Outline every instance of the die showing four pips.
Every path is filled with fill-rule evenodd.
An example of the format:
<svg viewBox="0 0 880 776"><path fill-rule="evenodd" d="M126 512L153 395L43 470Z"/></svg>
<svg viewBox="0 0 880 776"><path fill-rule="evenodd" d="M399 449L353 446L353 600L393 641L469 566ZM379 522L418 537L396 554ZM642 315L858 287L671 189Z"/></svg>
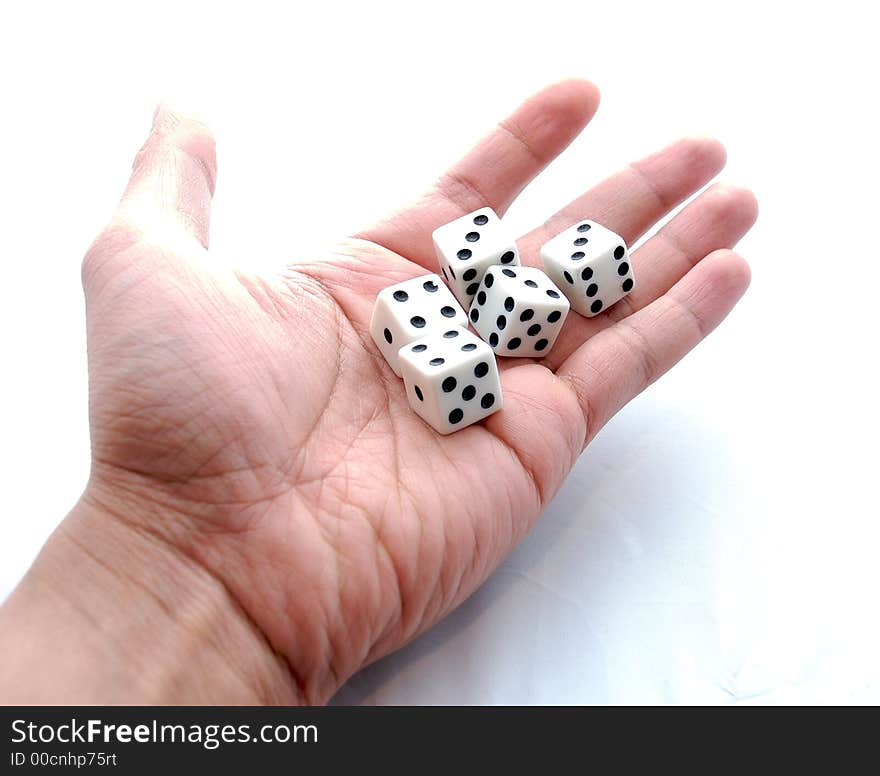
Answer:
<svg viewBox="0 0 880 776"><path fill-rule="evenodd" d="M485 207L435 229L433 239L444 281L432 273L384 288L377 298L369 328L374 342L397 376L402 377L411 408L439 433L448 434L483 419L503 407L500 379L495 356L538 357L545 355L553 346L570 309L589 318L609 308L633 289L635 282L625 243L621 237L595 221L580 221L545 243L540 250L544 270L522 266L516 244L492 209ZM469 320L479 337L467 330Z"/></svg>

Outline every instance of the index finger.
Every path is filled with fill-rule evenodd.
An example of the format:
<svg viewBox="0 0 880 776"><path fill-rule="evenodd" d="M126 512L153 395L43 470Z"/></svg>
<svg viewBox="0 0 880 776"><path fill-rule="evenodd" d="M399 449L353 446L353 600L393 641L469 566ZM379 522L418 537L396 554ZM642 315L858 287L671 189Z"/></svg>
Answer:
<svg viewBox="0 0 880 776"><path fill-rule="evenodd" d="M501 216L527 184L570 144L594 115L599 103L598 89L588 81L568 80L549 86L528 99L507 118L503 120L461 160L440 177L432 189L415 204L357 236L377 243L426 267L435 267L436 260L431 238L434 229L467 213L488 205Z"/></svg>

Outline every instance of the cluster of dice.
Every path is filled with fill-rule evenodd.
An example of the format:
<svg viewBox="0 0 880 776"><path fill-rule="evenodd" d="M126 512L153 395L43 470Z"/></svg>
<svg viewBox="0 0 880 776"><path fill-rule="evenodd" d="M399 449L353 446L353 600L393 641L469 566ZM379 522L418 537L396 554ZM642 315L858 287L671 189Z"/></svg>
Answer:
<svg viewBox="0 0 880 776"><path fill-rule="evenodd" d="M496 355L515 357L541 357L553 347L570 308L587 317L595 316L632 291L634 280L625 243L619 236L594 221L584 220L568 228L542 246L541 256L545 271L521 265L518 249L493 210L485 207L434 230L433 239L444 281L432 273L384 288L377 296L370 327L373 339L395 374L403 379L412 410L443 435L462 429L501 409L502 399ZM479 337L468 330L469 320Z"/></svg>

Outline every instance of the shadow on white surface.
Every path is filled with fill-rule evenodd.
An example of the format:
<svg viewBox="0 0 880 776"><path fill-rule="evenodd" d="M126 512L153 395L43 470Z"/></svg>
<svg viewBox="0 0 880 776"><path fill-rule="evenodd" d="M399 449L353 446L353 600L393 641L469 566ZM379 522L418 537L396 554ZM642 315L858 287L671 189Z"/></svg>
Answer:
<svg viewBox="0 0 880 776"><path fill-rule="evenodd" d="M737 609L736 636L753 633L762 609L760 585L743 590L741 578L759 573L747 539L748 523L737 516L737 466L723 439L673 407L644 401L617 417L593 443L533 531L475 595L448 618L404 649L359 672L334 698L334 704L480 704L654 702L729 702L742 694L760 694L773 688L767 676L740 674L748 649L728 639L730 609ZM715 558L736 551L738 572L751 568L755 573L736 577L728 588L724 565Z"/></svg>

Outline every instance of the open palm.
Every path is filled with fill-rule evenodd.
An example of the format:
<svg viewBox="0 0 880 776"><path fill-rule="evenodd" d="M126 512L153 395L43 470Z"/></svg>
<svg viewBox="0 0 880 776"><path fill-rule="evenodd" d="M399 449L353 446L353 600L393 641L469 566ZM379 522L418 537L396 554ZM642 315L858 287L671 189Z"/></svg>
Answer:
<svg viewBox="0 0 880 776"><path fill-rule="evenodd" d="M235 270L207 251L209 212L215 174L213 141L203 125L160 110L115 218L89 251L83 269L88 318L93 475L85 498L115 506L113 513L186 555L221 582L244 617L260 632L267 658L283 665L297 700L322 703L352 672L409 640L464 601L523 536L562 482L585 445L614 413L697 344L730 310L748 285L748 266L728 249L752 226L757 210L749 192L719 185L706 190L633 255L637 290L606 313L590 320L571 314L553 351L544 360L500 359L505 407L484 422L443 438L408 410L403 386L382 359L367 333L373 301L380 288L436 268L430 237L433 228L486 204L502 214L528 182L576 136L597 109L598 93L585 82L563 82L536 94L500 125L412 207L340 244L333 254L269 277ZM574 221L588 217L604 223L630 242L721 170L725 152L715 140L682 140L593 188L518 242L524 262L536 265L539 245Z"/></svg>

